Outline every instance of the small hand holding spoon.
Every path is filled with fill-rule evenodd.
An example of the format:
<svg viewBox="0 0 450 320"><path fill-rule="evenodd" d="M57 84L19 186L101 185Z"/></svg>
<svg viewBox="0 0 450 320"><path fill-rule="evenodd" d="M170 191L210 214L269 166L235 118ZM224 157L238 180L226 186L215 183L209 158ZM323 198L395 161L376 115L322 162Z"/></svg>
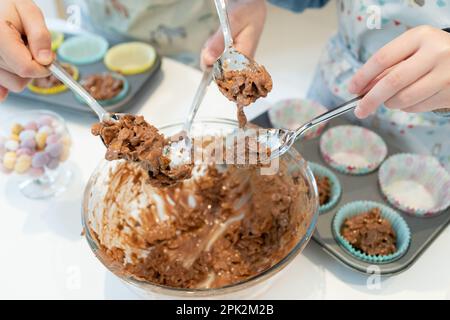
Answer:
<svg viewBox="0 0 450 320"><path fill-rule="evenodd" d="M224 71L231 70L236 71L240 71L247 68L253 69L256 63L238 51L234 47L234 43L233 39L227 11L227 5L225 0L215 0L215 3L221 26L224 38L225 47L224 51L217 61L214 63L213 68L214 72L213 73L215 80L219 79L223 79L224 75Z"/></svg>
<svg viewBox="0 0 450 320"><path fill-rule="evenodd" d="M225 50L213 66L213 72L214 78L220 90L228 99L237 103L242 115L242 107L246 106L254 102L260 97L265 97L272 88L272 80L265 68L235 49L227 12L226 0L214 0L220 21L224 38Z"/></svg>

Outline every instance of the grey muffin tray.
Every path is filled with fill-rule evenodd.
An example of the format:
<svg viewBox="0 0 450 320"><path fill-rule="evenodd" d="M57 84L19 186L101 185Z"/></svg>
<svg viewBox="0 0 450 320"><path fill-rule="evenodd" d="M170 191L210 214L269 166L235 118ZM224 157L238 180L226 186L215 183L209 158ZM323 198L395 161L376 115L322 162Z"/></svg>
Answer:
<svg viewBox="0 0 450 320"><path fill-rule="evenodd" d="M342 187L342 195L336 206L328 212L320 214L313 238L325 251L340 262L353 269L363 273L373 274L375 270L374 265L360 260L354 257L335 240L332 229L332 221L339 208L350 202L361 200L375 201L392 207L383 197L378 184L378 171L362 176L353 176L340 173L328 166L321 157L319 145L319 137L308 141L297 142L295 146L306 160L320 164L332 170L338 178ZM434 240L447 226L450 222L450 208L435 217L423 218L414 217L393 208L403 216L411 231L411 243L406 253L397 260L387 263L376 265L376 271L383 275L396 274L406 270L414 263ZM251 122L264 127L271 127L268 115L264 113ZM337 125L350 124L348 120L340 118L330 121L326 129ZM386 140L388 147L388 156L401 152Z"/></svg>
<svg viewBox="0 0 450 320"><path fill-rule="evenodd" d="M159 70L161 66L161 57L158 55L154 64L149 70L143 73L129 76L123 75L128 80L129 88L127 95L121 100L113 104L103 106L108 112L116 112L123 111L127 107L129 102L139 93L144 86L144 84L150 81ZM73 110L85 112L92 112L90 108L78 100L70 90L65 91L57 94L48 95L38 94L31 91L27 88L21 93L13 94L33 100L35 100L54 105L65 107ZM103 59L92 64L80 65L73 64L79 69L79 80L81 80L85 77L93 74L111 72L104 64ZM65 34L65 39L68 39L73 35ZM64 60L60 60L60 62L65 62Z"/></svg>

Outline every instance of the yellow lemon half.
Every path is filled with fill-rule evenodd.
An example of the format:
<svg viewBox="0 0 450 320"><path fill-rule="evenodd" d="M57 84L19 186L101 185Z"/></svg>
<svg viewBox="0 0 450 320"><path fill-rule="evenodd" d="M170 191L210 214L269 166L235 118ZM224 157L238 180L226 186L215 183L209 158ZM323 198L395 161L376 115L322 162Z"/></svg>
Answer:
<svg viewBox="0 0 450 320"><path fill-rule="evenodd" d="M104 59L104 62L108 69L126 75L133 75L145 72L153 66L157 57L155 49L151 45L141 42L130 42L117 45L109 49Z"/></svg>

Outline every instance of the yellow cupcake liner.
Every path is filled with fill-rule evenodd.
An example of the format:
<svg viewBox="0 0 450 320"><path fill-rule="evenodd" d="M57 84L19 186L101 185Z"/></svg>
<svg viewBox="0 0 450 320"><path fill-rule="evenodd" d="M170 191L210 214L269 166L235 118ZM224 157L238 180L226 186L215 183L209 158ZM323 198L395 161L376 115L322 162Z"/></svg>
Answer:
<svg viewBox="0 0 450 320"><path fill-rule="evenodd" d="M155 63L157 56L155 49L151 45L141 42L129 42L114 46L106 53L104 60L104 64L112 71L120 73L124 75L133 75L143 73L149 70Z"/></svg>
<svg viewBox="0 0 450 320"><path fill-rule="evenodd" d="M52 42L51 43L51 50L55 52L61 45L64 41L65 38L63 33L62 32L54 31L50 31L51 35Z"/></svg>
<svg viewBox="0 0 450 320"><path fill-rule="evenodd" d="M38 94L47 95L52 95L60 93L65 91L69 88L62 84L54 87L49 88L45 88L37 87L31 83L28 85L28 89L34 93ZM74 72L73 77L76 80L80 79L79 78L79 71L75 66L71 65L70 65Z"/></svg>

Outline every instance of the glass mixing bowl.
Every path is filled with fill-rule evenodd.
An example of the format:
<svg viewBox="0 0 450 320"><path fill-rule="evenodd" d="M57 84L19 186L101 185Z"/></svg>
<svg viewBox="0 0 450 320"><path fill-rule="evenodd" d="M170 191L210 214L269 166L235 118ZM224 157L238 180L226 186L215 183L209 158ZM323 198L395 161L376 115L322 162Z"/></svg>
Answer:
<svg viewBox="0 0 450 320"><path fill-rule="evenodd" d="M89 245L97 257L110 271L121 279L133 289L146 298L186 298L193 299L197 298L218 299L228 298L232 299L253 297L268 287L276 275L290 263L303 249L310 239L315 227L318 216L318 192L314 177L306 162L294 148L281 157L283 162L287 165L287 171L290 176L294 174L297 179L302 179L306 190L298 199L302 204L302 209L297 212L302 215L300 227L295 230L295 244L287 254L271 267L243 281L219 288L210 288L188 289L170 287L139 280L122 271L122 264L111 260L110 256L104 254L105 247L103 242L100 246L96 233L92 232L91 227L108 238L113 247L117 241L112 234L108 234L108 221L112 210L116 210L116 204L109 207L103 207L108 187L108 180L115 168L120 162L110 162L103 160L95 170L86 186L82 208L82 219L86 237ZM223 119L213 119L209 120L199 120L194 123L192 130L192 136L214 135L223 136L237 128L237 122ZM182 124L172 124L159 129L167 136L171 136L181 131ZM132 216L135 208L142 205L142 199L133 199L134 203L128 203L124 206L130 211L125 213ZM116 196L114 202L120 201L120 195ZM102 227L98 227L101 223Z"/></svg>

